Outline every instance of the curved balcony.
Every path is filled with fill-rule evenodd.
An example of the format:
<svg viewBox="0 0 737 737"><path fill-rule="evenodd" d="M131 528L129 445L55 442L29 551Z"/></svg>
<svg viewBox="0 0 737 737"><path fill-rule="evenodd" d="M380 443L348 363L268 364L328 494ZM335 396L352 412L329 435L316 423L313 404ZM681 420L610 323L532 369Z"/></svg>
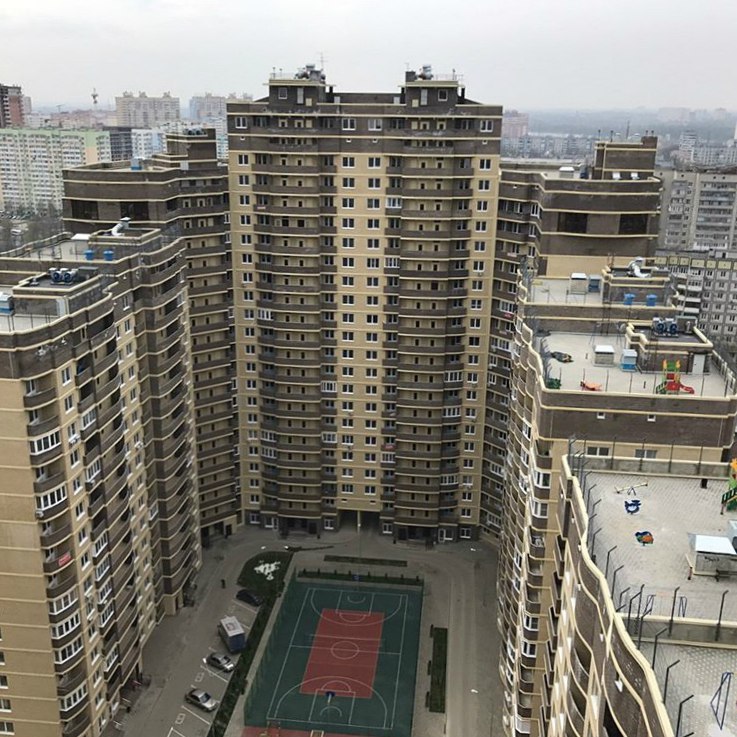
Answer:
<svg viewBox="0 0 737 737"><path fill-rule="evenodd" d="M78 737L84 733L88 729L91 724L90 715L86 712L84 712L70 720L62 722L62 737Z"/></svg>
<svg viewBox="0 0 737 737"><path fill-rule="evenodd" d="M57 396L55 386L49 389L37 391L31 394L24 395L23 400L24 407L27 409L36 409L42 406L50 403L56 400Z"/></svg>

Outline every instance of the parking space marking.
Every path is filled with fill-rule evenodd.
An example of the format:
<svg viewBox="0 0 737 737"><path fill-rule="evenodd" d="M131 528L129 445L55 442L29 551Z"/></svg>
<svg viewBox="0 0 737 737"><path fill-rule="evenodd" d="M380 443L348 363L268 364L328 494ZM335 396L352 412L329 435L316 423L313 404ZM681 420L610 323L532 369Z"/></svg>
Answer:
<svg viewBox="0 0 737 737"><path fill-rule="evenodd" d="M175 735L179 737L185 737L187 736L183 734L172 727L167 735L167 737L171 737ZM184 719L184 715L180 714L177 718L180 716ZM177 722L178 725L182 722Z"/></svg>
<svg viewBox="0 0 737 737"><path fill-rule="evenodd" d="M221 680L226 683L228 683L228 679L223 676L220 674L208 668L204 668L204 671L209 675L213 677L215 677ZM204 678L204 675L201 671L201 674Z"/></svg>
<svg viewBox="0 0 737 737"><path fill-rule="evenodd" d="M175 724L180 725L185 721L186 716L185 714L180 712L177 716L175 720Z"/></svg>
<svg viewBox="0 0 737 737"><path fill-rule="evenodd" d="M232 603L240 607L245 609L250 612L257 612L257 609L251 607L239 601L232 602Z"/></svg>
<svg viewBox="0 0 737 737"><path fill-rule="evenodd" d="M205 674L201 671L200 671L195 675L194 679L196 683L200 683L203 679Z"/></svg>
<svg viewBox="0 0 737 737"><path fill-rule="evenodd" d="M208 720L184 706L182 708L189 714L195 717L209 726L210 722Z"/></svg>

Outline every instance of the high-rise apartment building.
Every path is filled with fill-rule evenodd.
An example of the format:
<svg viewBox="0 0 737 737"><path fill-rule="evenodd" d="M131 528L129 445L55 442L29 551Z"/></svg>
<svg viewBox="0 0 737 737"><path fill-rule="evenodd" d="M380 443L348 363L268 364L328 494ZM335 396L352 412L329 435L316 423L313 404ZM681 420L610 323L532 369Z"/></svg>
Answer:
<svg viewBox="0 0 737 737"><path fill-rule="evenodd" d="M672 637L682 645L707 641L719 617L719 570L733 570L729 554L705 577L697 567L695 550L689 551L689 534L726 537L728 523L721 502L737 413L734 373L692 321L671 304L670 274L639 261L627 265L606 267L598 274L550 277L530 269L521 278L514 344L504 518L498 587L500 628L504 637L500 671L504 686L507 734L582 735L677 734L678 699L668 701L669 718L659 704L665 673L651 671L653 637L667 639L669 616L675 616L680 630ZM570 464L585 489L581 499L571 492ZM681 627L687 617L696 624L691 634ZM642 646L642 618L650 617ZM690 574L688 560L698 571Z"/></svg>
<svg viewBox="0 0 737 737"><path fill-rule="evenodd" d="M608 257L629 260L655 252L660 183L651 175L656 148L654 139L646 138L641 144L597 143L595 165L581 168L553 165L545 167L531 162L505 160L502 164L493 271L491 338L490 344L480 525L483 534L495 538L500 535L507 478L506 460L509 443L508 418L513 403L510 396L520 263L536 260L540 275L567 277L572 273L598 273Z"/></svg>
<svg viewBox="0 0 737 737"><path fill-rule="evenodd" d="M580 586L592 592L597 588L577 567L582 547L568 544L570 517L566 484L560 485L568 455L589 460L603 471L664 474L668 471L707 479L725 474L723 463L733 440L735 414L734 375L701 331L672 302L673 288L668 270L645 267L656 246L659 182L652 175L655 141L647 138L640 144L599 143L593 168L578 174L568 168L536 172L510 166L502 170L497 257L512 264L516 253L525 254L515 296L515 314L504 315L510 333L500 355L491 354L491 382L508 379L507 425L496 425L505 415L494 389L487 394L487 477L482 503L489 522L502 521L498 591L503 650L499 668L505 691L505 723L509 735L624 735L655 727L656 720L631 693L642 687L620 651L618 661L597 644L617 637L605 627L597 630ZM615 610L634 597L644 579L628 557L609 567L607 551L617 544L613 522L595 516L596 504L587 497L598 564L610 581ZM656 521L648 515L618 545L648 546L650 537L636 538L634 532L653 532ZM613 475L607 484L602 509L621 482ZM719 503L706 531L711 534L719 525ZM658 587L656 567L646 585ZM663 463L655 470L643 465L656 460ZM626 683L627 697L616 694ZM663 571L663 587L672 583ZM498 263L494 275L505 272ZM642 505L649 503L643 490Z"/></svg>
<svg viewBox="0 0 737 737"><path fill-rule="evenodd" d="M183 607L185 591L200 563L194 446L190 341L183 240L163 236L154 229L92 235L89 239L61 240L29 254L25 249L0 261L3 285L0 320L0 470L3 474L0 573L2 722L7 733L22 737L97 737L120 704L121 691L140 675L142 649L158 619Z"/></svg>
<svg viewBox="0 0 737 737"><path fill-rule="evenodd" d="M466 539L477 533L482 464L484 405L491 312L501 109L469 100L459 77L409 72L397 93L367 94L335 91L319 70L309 66L293 76L271 75L268 98L228 105L235 320L238 338L237 371L243 493L250 506L249 522L286 531L297 528L315 532L337 528L347 516L400 538Z"/></svg>
<svg viewBox="0 0 737 737"><path fill-rule="evenodd" d="M95 165L68 170L65 174L64 220L66 229L74 233L88 233L112 226L124 217L130 218L133 226L157 228L168 236L180 238L186 266L182 273L186 276L189 307L194 397L193 421L196 435L200 522L204 536L233 532L248 505L241 502L237 450L237 413L233 405L234 335L232 317L232 280L228 218L227 169L217 161L215 135L213 130L168 135L168 153L155 155L150 161Z"/></svg>
<svg viewBox="0 0 737 737"><path fill-rule="evenodd" d="M100 130L79 130L7 128L0 130L0 187L5 209L26 211L45 210L51 207L61 210L63 188L62 171L67 168L111 160L110 133Z"/></svg>
<svg viewBox="0 0 737 737"><path fill-rule="evenodd" d="M249 99L245 95L238 99L234 94L229 97L218 95L214 95L208 92L203 95L194 96L190 99L189 108L189 114L191 122L205 123L215 118L225 118L227 114L226 107L228 100L243 99Z"/></svg>
<svg viewBox="0 0 737 737"><path fill-rule="evenodd" d="M21 87L16 85L7 85L0 83L0 128L15 127L22 127L24 124L24 117L25 105Z"/></svg>
<svg viewBox="0 0 737 737"><path fill-rule="evenodd" d="M165 92L159 97L150 97L145 92L141 92L136 96L131 92L124 92L122 96L116 97L116 111L117 125L135 128L153 128L168 123L177 121L181 118L180 101L178 97L172 97L169 92Z"/></svg>
<svg viewBox="0 0 737 737"><path fill-rule="evenodd" d="M719 171L705 169L692 171L660 170L655 174L663 183L663 203L660 227L660 247L670 251L697 251L706 256L717 259L737 256L737 174L732 171Z"/></svg>

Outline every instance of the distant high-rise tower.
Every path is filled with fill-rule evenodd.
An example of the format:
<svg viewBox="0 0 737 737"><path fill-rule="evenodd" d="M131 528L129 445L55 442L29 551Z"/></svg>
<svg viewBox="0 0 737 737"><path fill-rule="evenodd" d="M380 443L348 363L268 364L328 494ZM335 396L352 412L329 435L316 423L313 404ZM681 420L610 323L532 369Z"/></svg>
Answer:
<svg viewBox="0 0 737 737"><path fill-rule="evenodd" d="M11 127L20 127L24 125L24 109L25 107L21 87L16 85L5 85L0 83L0 128Z"/></svg>
<svg viewBox="0 0 737 737"><path fill-rule="evenodd" d="M363 94L333 90L320 70L310 66L293 75L272 75L267 98L229 104L231 218L233 233L236 333L239 337L237 384L241 421L242 486L252 505L250 523L317 533L357 519L397 538L450 540L475 536L478 526L497 197L501 108L469 100L459 76L409 72L398 92Z"/></svg>

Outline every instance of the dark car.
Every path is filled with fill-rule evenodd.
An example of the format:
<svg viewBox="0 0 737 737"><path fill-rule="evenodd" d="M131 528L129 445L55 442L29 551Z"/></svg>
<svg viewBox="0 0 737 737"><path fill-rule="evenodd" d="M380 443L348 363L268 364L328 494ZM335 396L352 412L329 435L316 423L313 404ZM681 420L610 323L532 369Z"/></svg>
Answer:
<svg viewBox="0 0 737 737"><path fill-rule="evenodd" d="M231 658L226 654L218 652L212 652L206 657L207 663L224 672L230 672L234 669L235 665Z"/></svg>
<svg viewBox="0 0 737 737"><path fill-rule="evenodd" d="M208 693L200 689L192 689L185 694L185 700L190 703L205 711L210 712L214 711L218 707L218 702Z"/></svg>
<svg viewBox="0 0 737 737"><path fill-rule="evenodd" d="M262 597L246 589L241 589L236 593L236 598L239 600L257 607L261 605L263 601Z"/></svg>

